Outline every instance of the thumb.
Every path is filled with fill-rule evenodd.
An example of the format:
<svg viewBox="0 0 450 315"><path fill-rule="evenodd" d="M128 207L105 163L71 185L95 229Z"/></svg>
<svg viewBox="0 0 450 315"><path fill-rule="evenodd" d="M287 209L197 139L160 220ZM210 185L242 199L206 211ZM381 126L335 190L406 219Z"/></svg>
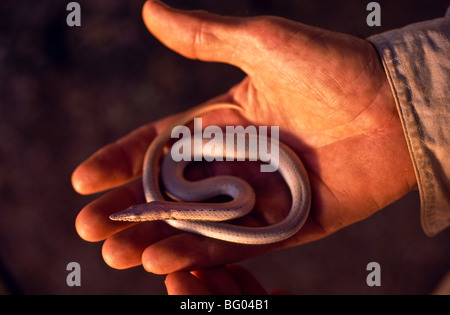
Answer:
<svg viewBox="0 0 450 315"><path fill-rule="evenodd" d="M222 16L202 11L184 11L172 8L156 0L148 0L143 7L143 19L150 32L159 40L168 47L186 57L199 60L229 63L238 67L248 73L258 56L257 43L258 38L255 25L255 18L230 17Z"/></svg>

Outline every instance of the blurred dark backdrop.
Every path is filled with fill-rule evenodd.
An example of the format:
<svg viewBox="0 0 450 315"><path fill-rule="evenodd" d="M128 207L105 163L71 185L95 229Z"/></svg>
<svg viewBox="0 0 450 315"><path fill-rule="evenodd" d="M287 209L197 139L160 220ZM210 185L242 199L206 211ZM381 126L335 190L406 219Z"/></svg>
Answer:
<svg viewBox="0 0 450 315"><path fill-rule="evenodd" d="M104 0L78 1L82 10L82 27L66 26L66 6L70 1L42 0L38 1L2 1L0 5L0 279L0 292L32 294L164 294L163 277L146 273L141 267L120 271L109 268L101 258L101 243L88 243L80 239L74 230L74 221L79 210L96 196L78 196L71 187L70 176L74 168L94 151L143 124L202 102L227 90L245 75L231 66L187 60L164 47L148 33L141 19L142 0ZM413 193L369 218L320 241L242 262L260 279L267 289L283 288L299 294L425 294L430 292L450 266L450 230L432 238L426 237L420 228L418 193ZM379 1L382 10L381 27L367 27L366 21L368 1L248 0L213 1L209 0L183 1L166 1L176 7L188 9L203 9L222 14L250 16L264 14L277 15L321 27L364 37L415 22L443 16L450 2L438 0ZM373 288L366 286L366 266L372 260L381 264L382 286ZM73 260L81 264L82 287L67 287L66 282L66 265Z"/></svg>

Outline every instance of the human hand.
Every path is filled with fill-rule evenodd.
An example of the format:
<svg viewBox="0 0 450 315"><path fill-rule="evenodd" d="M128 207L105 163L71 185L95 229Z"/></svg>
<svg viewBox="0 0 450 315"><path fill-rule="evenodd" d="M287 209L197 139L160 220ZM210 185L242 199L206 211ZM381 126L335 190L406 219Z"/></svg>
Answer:
<svg viewBox="0 0 450 315"><path fill-rule="evenodd" d="M166 288L169 295L263 295L270 294L274 295L287 294L291 294L283 290L273 290L268 293L255 277L246 269L238 265L227 265L225 266L218 266L191 272L187 271L178 271L167 275L165 281Z"/></svg>
<svg viewBox="0 0 450 315"><path fill-rule="evenodd" d="M369 42L348 35L327 31L284 19L273 17L257 17L251 18L223 17L199 11L187 12L172 9L160 3L149 1L144 6L143 15L146 25L156 37L170 48L189 58L229 63L242 69L248 76L226 94L210 102L229 102L241 105L243 112L224 111L208 114L203 120L203 126L226 124L280 126L280 140L288 144L301 158L309 174L312 191L311 213L303 228L294 236L282 242L261 246L249 246L227 243L176 230L161 222L151 222L135 225L131 223L113 222L108 219L109 215L144 201L140 181L109 192L83 209L77 218L76 227L80 236L89 241L106 240L103 247L103 258L112 267L120 269L142 264L146 270L156 273L171 273L181 269L194 270L236 261L286 247L293 246L321 238L370 215L403 196L416 185L412 165L390 87L376 52ZM170 117L141 128L97 152L76 169L72 177L73 186L79 193L88 194L116 187L140 177L144 153L152 139L174 117ZM224 165L207 166L208 172L212 174L233 171L256 184L258 201L254 212L239 222L243 224L259 225L272 224L284 217L289 209L289 194L276 174L259 174L252 168L230 162ZM267 186L261 187L260 176L266 176L264 182Z"/></svg>

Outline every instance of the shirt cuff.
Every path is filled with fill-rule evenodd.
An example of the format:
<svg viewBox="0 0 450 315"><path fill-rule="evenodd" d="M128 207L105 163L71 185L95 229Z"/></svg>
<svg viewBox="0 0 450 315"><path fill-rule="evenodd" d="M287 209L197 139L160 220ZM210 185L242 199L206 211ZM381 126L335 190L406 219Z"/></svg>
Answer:
<svg viewBox="0 0 450 315"><path fill-rule="evenodd" d="M435 235L450 225L450 103L449 99L450 83L450 18L446 17L413 24L367 38L376 48L381 59L393 93L401 120L416 175L421 202L421 222L425 233L430 236Z"/></svg>

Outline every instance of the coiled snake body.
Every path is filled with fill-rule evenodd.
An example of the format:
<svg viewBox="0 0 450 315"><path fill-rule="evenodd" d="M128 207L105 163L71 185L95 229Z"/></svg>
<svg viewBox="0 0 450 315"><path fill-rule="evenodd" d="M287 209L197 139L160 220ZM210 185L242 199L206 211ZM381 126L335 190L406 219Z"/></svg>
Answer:
<svg viewBox="0 0 450 315"><path fill-rule="evenodd" d="M200 115L213 110L225 108L242 109L238 106L226 103L199 106L188 111L181 117L173 122L154 139L147 150L144 160L143 175L143 187L147 203L133 206L121 212L116 213L110 216L111 220L142 222L141 221L163 220L172 226L179 229L230 242L246 244L266 244L285 240L298 232L308 217L311 200L311 193L307 173L301 161L291 149L281 142L277 142L279 150L278 170L289 187L291 195L291 207L287 216L280 222L271 226L253 227L240 226L221 222L217 222L243 216L253 209L255 202L255 195L252 188L243 180L233 176L217 176L193 182L186 181L183 176L183 171L188 162L174 162L166 155L161 167L160 162L164 149L171 136L172 129L180 125L185 125ZM227 195L231 197L232 201L221 203L205 203L199 202L218 195ZM164 198L160 188L159 176L160 171L165 187L169 194L179 200L168 201ZM231 152L217 150L219 152L209 152L211 158L224 157ZM249 148L247 144L243 152L232 152L233 156L240 155L248 156Z"/></svg>

